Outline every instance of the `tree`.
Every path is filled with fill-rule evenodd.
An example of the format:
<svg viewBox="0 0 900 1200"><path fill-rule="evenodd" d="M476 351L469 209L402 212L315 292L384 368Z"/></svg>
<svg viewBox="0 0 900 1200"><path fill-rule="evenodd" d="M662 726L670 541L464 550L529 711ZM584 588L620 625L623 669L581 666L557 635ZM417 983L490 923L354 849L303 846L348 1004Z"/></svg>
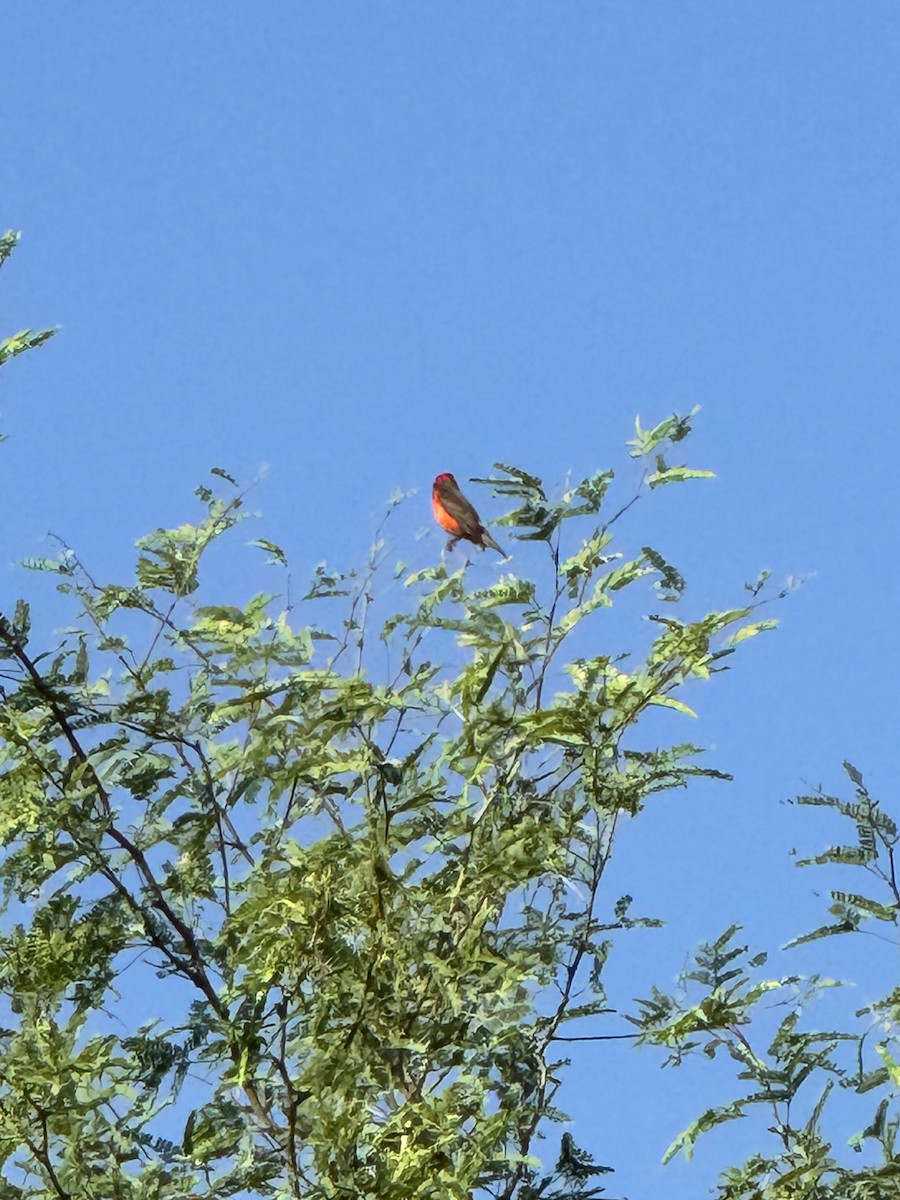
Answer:
<svg viewBox="0 0 900 1200"><path fill-rule="evenodd" d="M684 581L650 546L625 561L611 549L613 527L628 506L605 515L611 471L598 472L554 502L531 473L500 465L488 483L514 504L504 520L516 537L544 542L550 569L540 582L505 574L494 586L469 589L465 567L428 566L405 579L413 608L386 619L380 634L391 664L378 675L366 667L375 554L361 577L320 570L300 605L290 611L266 593L244 605L192 605L205 552L242 519L242 497L226 472L215 472L225 494L199 488L205 519L143 538L132 581L100 584L72 550L30 566L56 574L60 591L77 606L76 626L54 651L30 648L30 610L23 600L0 623L3 676L2 872L5 894L20 921L4 937L0 987L12 1011L3 1035L0 1139L9 1195L187 1196L243 1194L353 1197L594 1195L599 1168L565 1136L554 1178L541 1177L533 1153L538 1127L556 1116L562 1025L606 1010L601 980L612 933L643 922L601 887L620 824L638 814L647 795L705 773L692 746L641 747L639 719L652 705L685 709L677 694L687 680L719 670L734 644L769 624L748 622L757 601L688 622L673 615ZM657 633L639 665L607 653L566 656L586 622L639 580L651 580L673 616L650 615ZM102 1017L129 969L158 983L162 1022L124 1031ZM667 464L660 449L687 436L690 418L672 418L645 432L638 423L631 454L657 457L648 488L707 474ZM164 1117L190 1072L193 1109L176 1137ZM348 614L328 627L314 613L344 602ZM45 337L19 334L13 352ZM278 546L261 540L272 561L284 561Z"/></svg>
<svg viewBox="0 0 900 1200"><path fill-rule="evenodd" d="M632 914L630 897L610 894L605 873L622 827L639 817L648 796L710 774L692 744L647 745L642 718L655 707L689 715L684 686L724 669L738 645L774 624L759 617L766 581L762 576L741 604L691 620L679 615L685 581L650 545L623 558L612 541L634 500L611 504L612 470L599 471L553 500L535 475L500 463L483 483L510 502L507 537L545 546L544 570L534 581L507 571L492 586L471 586L466 565L402 570L407 611L380 615L374 582L389 566L382 540L361 572L319 569L298 605L263 592L243 604L199 602L206 552L244 519L243 494L224 470L198 490L203 519L142 538L132 579L99 582L72 549L27 565L54 577L74 620L57 645L32 645L31 611L23 599L0 619L0 828L5 848L0 867L9 921L1 938L0 1196L171 1198L243 1196L587 1200L603 1192L606 1172L565 1132L548 1168L537 1157L541 1137L559 1119L567 1023L585 1020L605 1036L604 969L620 934L655 921ZM759 998L727 935L703 952L693 978L707 993L689 1009L658 991L635 1017L641 1039L666 1044L679 1056L703 1038L756 1070L742 1026ZM648 464L638 493L708 475L667 460L689 432L693 414L635 430L629 453ZM603 613L616 601L644 602L651 587L643 650L596 652ZM758 1191L765 1171L792 1185L797 1134L781 1158L744 1166L721 1196L820 1194ZM811 1070L829 1069L819 1040L799 1044L790 1025L778 1036ZM50 331L22 333L0 346L0 360L47 340ZM128 1027L135 1005L116 1002L137 993L151 998L155 1019ZM287 568L282 549L264 538L256 542L275 571ZM844 901L847 912L878 917L858 896ZM684 1146L721 1117L714 1113L684 1135Z"/></svg>

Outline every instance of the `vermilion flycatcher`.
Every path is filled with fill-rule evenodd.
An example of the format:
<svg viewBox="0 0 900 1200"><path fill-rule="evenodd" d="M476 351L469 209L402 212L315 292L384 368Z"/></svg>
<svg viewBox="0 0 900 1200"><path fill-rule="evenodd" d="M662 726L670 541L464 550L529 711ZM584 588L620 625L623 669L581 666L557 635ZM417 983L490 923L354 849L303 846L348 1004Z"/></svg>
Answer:
<svg viewBox="0 0 900 1200"><path fill-rule="evenodd" d="M483 549L490 547L504 555L504 551L483 526L477 512L471 503L463 495L452 473L445 472L438 475L434 481L432 495L432 504L435 517L440 526L452 536L447 547L452 549L459 539L466 539Z"/></svg>

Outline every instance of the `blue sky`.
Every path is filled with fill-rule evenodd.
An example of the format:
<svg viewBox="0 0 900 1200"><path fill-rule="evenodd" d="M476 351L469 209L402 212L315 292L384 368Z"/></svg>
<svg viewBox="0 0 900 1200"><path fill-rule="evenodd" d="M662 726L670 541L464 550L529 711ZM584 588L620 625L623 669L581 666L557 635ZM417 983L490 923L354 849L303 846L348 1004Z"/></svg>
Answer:
<svg viewBox="0 0 900 1200"><path fill-rule="evenodd" d="M841 787L840 759L851 758L885 799L895 774L897 483L900 274L900 8L890 2L622 0L502 4L485 0L241 4L123 5L99 0L89 8L24 6L5 23L0 99L5 119L0 225L24 230L24 241L2 274L2 332L59 322L60 336L3 371L0 556L6 598L28 589L13 562L48 551L47 530L66 538L102 575L125 574L136 536L197 515L192 489L217 464L247 480L268 467L253 499L265 516L255 532L281 542L301 576L318 561L359 562L391 492L420 489L396 514L392 550L415 566L437 559L444 541L431 527L426 495L437 471L482 476L497 459L531 469L552 485L610 464L632 478L623 445L639 412L647 423L703 405L686 457L718 479L637 506L621 536L656 545L684 569L696 611L732 603L761 568L807 580L782 608L782 630L749 647L734 671L696 695L702 719L684 734L713 747L711 761L737 782L661 799L616 864L637 909L668 917L670 933L636 938L635 975L666 984L694 943L743 918L758 941L773 946L816 920L813 882L788 866L791 845L824 846L825 829L778 802L817 783ZM708 1141L692 1166L657 1167L668 1140L711 1099L712 1079L660 1075L651 1060L604 1044L578 1052L569 1101L577 1136L617 1169L612 1194L695 1198L747 1144Z"/></svg>

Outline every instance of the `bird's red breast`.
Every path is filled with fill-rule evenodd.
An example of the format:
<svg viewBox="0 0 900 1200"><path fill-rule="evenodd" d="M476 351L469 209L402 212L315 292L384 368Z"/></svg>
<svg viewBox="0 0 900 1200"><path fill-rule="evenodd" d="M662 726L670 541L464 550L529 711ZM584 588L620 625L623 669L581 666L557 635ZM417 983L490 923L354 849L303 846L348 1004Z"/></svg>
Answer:
<svg viewBox="0 0 900 1200"><path fill-rule="evenodd" d="M459 519L460 501L465 505L465 501L452 474L445 472L438 475L434 482L432 494L432 504L434 515L439 525L445 530L455 536L466 536Z"/></svg>
<svg viewBox="0 0 900 1200"><path fill-rule="evenodd" d="M443 472L436 477L433 484L432 499L433 511L438 524L455 538L464 538L483 549L489 545L503 553L499 546L484 528L474 507L462 493L452 473Z"/></svg>

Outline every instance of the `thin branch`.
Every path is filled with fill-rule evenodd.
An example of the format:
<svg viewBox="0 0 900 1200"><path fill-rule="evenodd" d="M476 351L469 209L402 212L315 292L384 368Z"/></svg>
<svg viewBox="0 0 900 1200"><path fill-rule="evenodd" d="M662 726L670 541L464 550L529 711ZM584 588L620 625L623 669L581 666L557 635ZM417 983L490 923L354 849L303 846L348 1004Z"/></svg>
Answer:
<svg viewBox="0 0 900 1200"><path fill-rule="evenodd" d="M540 710L545 679L552 658L551 647L556 611L564 590L559 574L561 531L561 523L557 525L555 543L551 548L551 556L554 568L555 592L547 618L547 631L541 658L541 667L536 686L535 708Z"/></svg>
<svg viewBox="0 0 900 1200"><path fill-rule="evenodd" d="M70 1196L68 1192L64 1189L56 1173L50 1154L47 1114L41 1111L40 1116L42 1136L42 1151L39 1158L45 1168L57 1194L61 1198Z"/></svg>
<svg viewBox="0 0 900 1200"><path fill-rule="evenodd" d="M288 1179L292 1195L296 1200L300 1200L301 1196L297 1139L297 1107L302 1100L297 1096L287 1065L287 1011L288 1001L282 987L282 1000L278 1007L278 1012L280 1023L280 1048L275 1063L283 1082L287 1099L285 1110L287 1121L286 1147Z"/></svg>
<svg viewBox="0 0 900 1200"><path fill-rule="evenodd" d="M575 1036L564 1036L554 1035L551 1042L596 1042L618 1040L633 1040L641 1035L633 1032L626 1034L595 1035Z"/></svg>

